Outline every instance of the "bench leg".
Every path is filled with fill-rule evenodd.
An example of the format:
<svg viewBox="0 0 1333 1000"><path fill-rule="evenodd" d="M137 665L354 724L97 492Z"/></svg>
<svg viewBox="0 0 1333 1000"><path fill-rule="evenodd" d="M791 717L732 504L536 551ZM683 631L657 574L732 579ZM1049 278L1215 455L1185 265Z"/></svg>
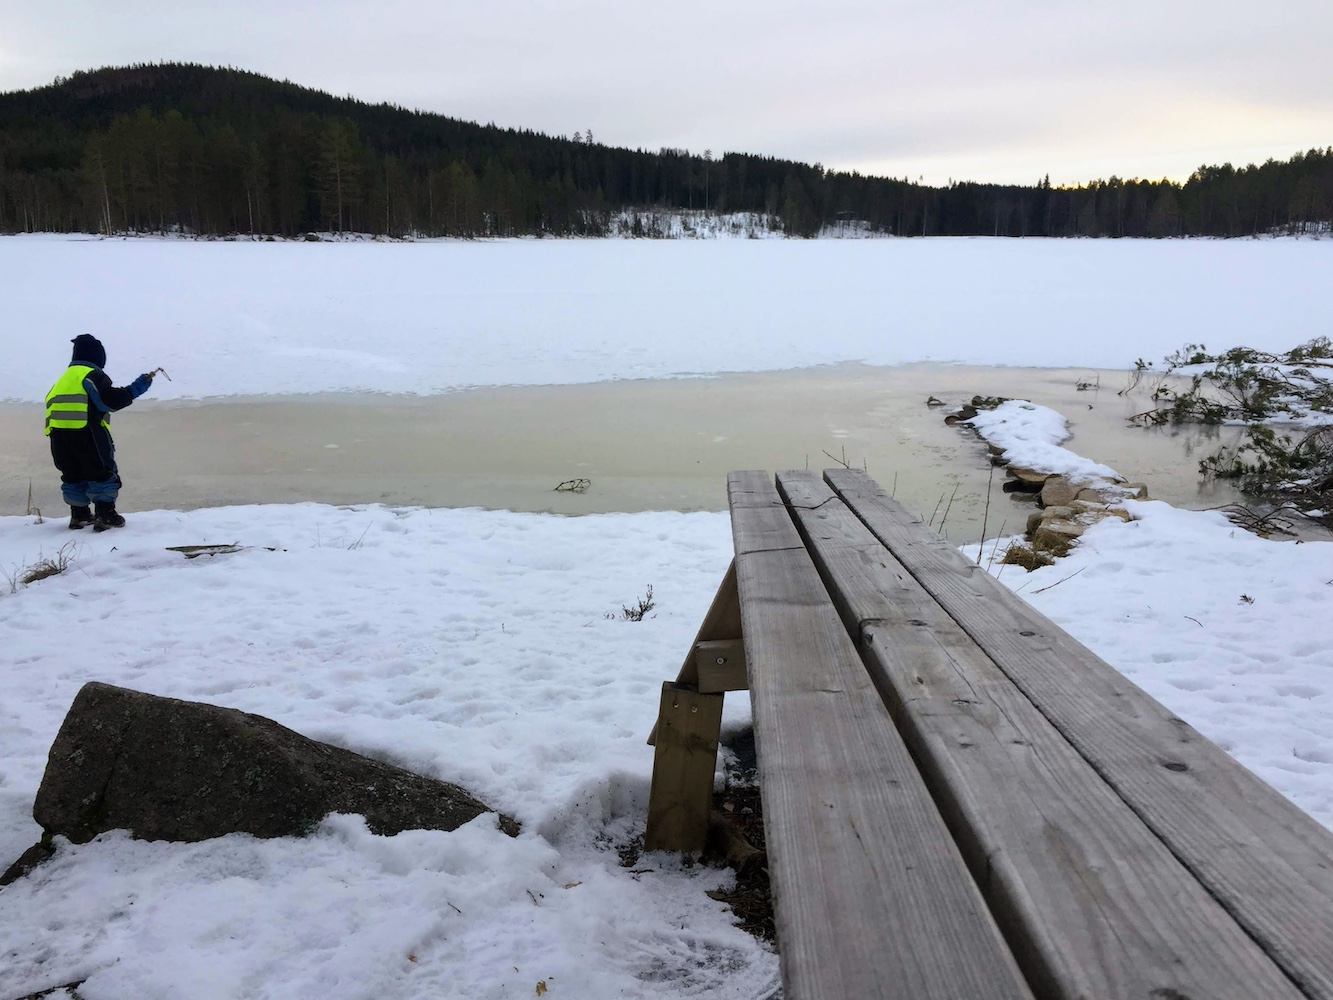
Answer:
<svg viewBox="0 0 1333 1000"><path fill-rule="evenodd" d="M733 559L680 670L677 680L663 684L658 720L647 742L656 748L644 849L695 852L704 849L711 805L724 694L728 690L748 690L735 565Z"/></svg>
<svg viewBox="0 0 1333 1000"><path fill-rule="evenodd" d="M677 683L700 688L699 662L701 654L713 652L699 648L717 641L728 641L740 646L742 634L739 599L736 578L735 560L733 559L678 674ZM743 650L732 650L725 663L726 670L734 671L738 660L742 674L744 670ZM745 689L745 685L712 687L713 691L738 690ZM649 745L655 745L658 729L656 724L647 741ZM724 672L724 664L716 663L717 671Z"/></svg>
<svg viewBox="0 0 1333 1000"><path fill-rule="evenodd" d="M699 693L692 685L664 682L662 692L644 850L703 851L707 834L724 696L720 693Z"/></svg>

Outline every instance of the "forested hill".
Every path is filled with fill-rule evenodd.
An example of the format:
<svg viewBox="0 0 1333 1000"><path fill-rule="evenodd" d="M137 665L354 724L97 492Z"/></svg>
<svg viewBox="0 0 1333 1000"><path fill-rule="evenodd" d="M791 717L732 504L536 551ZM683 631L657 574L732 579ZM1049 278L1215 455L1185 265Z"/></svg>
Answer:
<svg viewBox="0 0 1333 1000"><path fill-rule="evenodd" d="M293 235L312 230L341 230L390 235L601 235L625 212L632 231L651 235L654 211L759 212L790 235L810 236L841 222L898 235L1237 236L1280 230L1327 229L1333 220L1333 147L1245 168L1202 167L1185 183L1108 180L1074 188L956 183L942 189L755 155L632 150L601 145L590 134L556 137L342 98L234 69L169 64L89 71L35 90L0 94L0 232L32 231L246 233Z"/></svg>

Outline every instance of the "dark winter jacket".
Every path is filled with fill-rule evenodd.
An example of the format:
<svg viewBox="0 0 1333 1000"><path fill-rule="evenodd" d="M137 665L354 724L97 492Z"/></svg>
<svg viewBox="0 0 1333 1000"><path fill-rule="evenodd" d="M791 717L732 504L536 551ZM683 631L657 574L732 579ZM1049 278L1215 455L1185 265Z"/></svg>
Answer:
<svg viewBox="0 0 1333 1000"><path fill-rule="evenodd" d="M77 430L51 429L50 440L53 460L66 480L88 482L105 482L116 476L115 450L109 429L103 426L104 415L126 408L151 385L151 377L143 374L127 387L116 387L102 369L106 359L105 351L101 343L92 335L84 334L75 338L71 365L85 365L93 369L85 378L83 384L89 398L88 426Z"/></svg>

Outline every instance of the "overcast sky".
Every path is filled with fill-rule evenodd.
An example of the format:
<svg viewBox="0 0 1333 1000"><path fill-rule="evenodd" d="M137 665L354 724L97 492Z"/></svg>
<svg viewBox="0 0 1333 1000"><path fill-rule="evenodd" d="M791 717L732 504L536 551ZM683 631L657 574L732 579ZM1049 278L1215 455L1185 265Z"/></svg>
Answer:
<svg viewBox="0 0 1333 1000"><path fill-rule="evenodd" d="M754 152L942 184L949 178L1031 183L1048 173L1055 184L1112 176L1185 179L1201 163L1246 163L1333 144L1333 0L822 0L685 0L654 4L622 0L381 0L230 0L226 4L168 0L0 0L0 91L33 87L80 69L137 62L182 61L230 65L364 100L391 102L462 118L567 135L591 128L597 141L632 147Z"/></svg>

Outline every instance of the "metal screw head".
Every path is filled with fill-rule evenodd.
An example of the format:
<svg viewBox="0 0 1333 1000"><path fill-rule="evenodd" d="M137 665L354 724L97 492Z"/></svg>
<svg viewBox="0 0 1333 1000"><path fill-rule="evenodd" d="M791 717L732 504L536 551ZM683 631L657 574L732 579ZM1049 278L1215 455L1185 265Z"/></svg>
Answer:
<svg viewBox="0 0 1333 1000"><path fill-rule="evenodd" d="M697 713L699 707L695 706L691 706L691 713Z"/></svg>
<svg viewBox="0 0 1333 1000"><path fill-rule="evenodd" d="M715 661L717 665L722 665L726 663L726 658L722 656L718 656Z"/></svg>

